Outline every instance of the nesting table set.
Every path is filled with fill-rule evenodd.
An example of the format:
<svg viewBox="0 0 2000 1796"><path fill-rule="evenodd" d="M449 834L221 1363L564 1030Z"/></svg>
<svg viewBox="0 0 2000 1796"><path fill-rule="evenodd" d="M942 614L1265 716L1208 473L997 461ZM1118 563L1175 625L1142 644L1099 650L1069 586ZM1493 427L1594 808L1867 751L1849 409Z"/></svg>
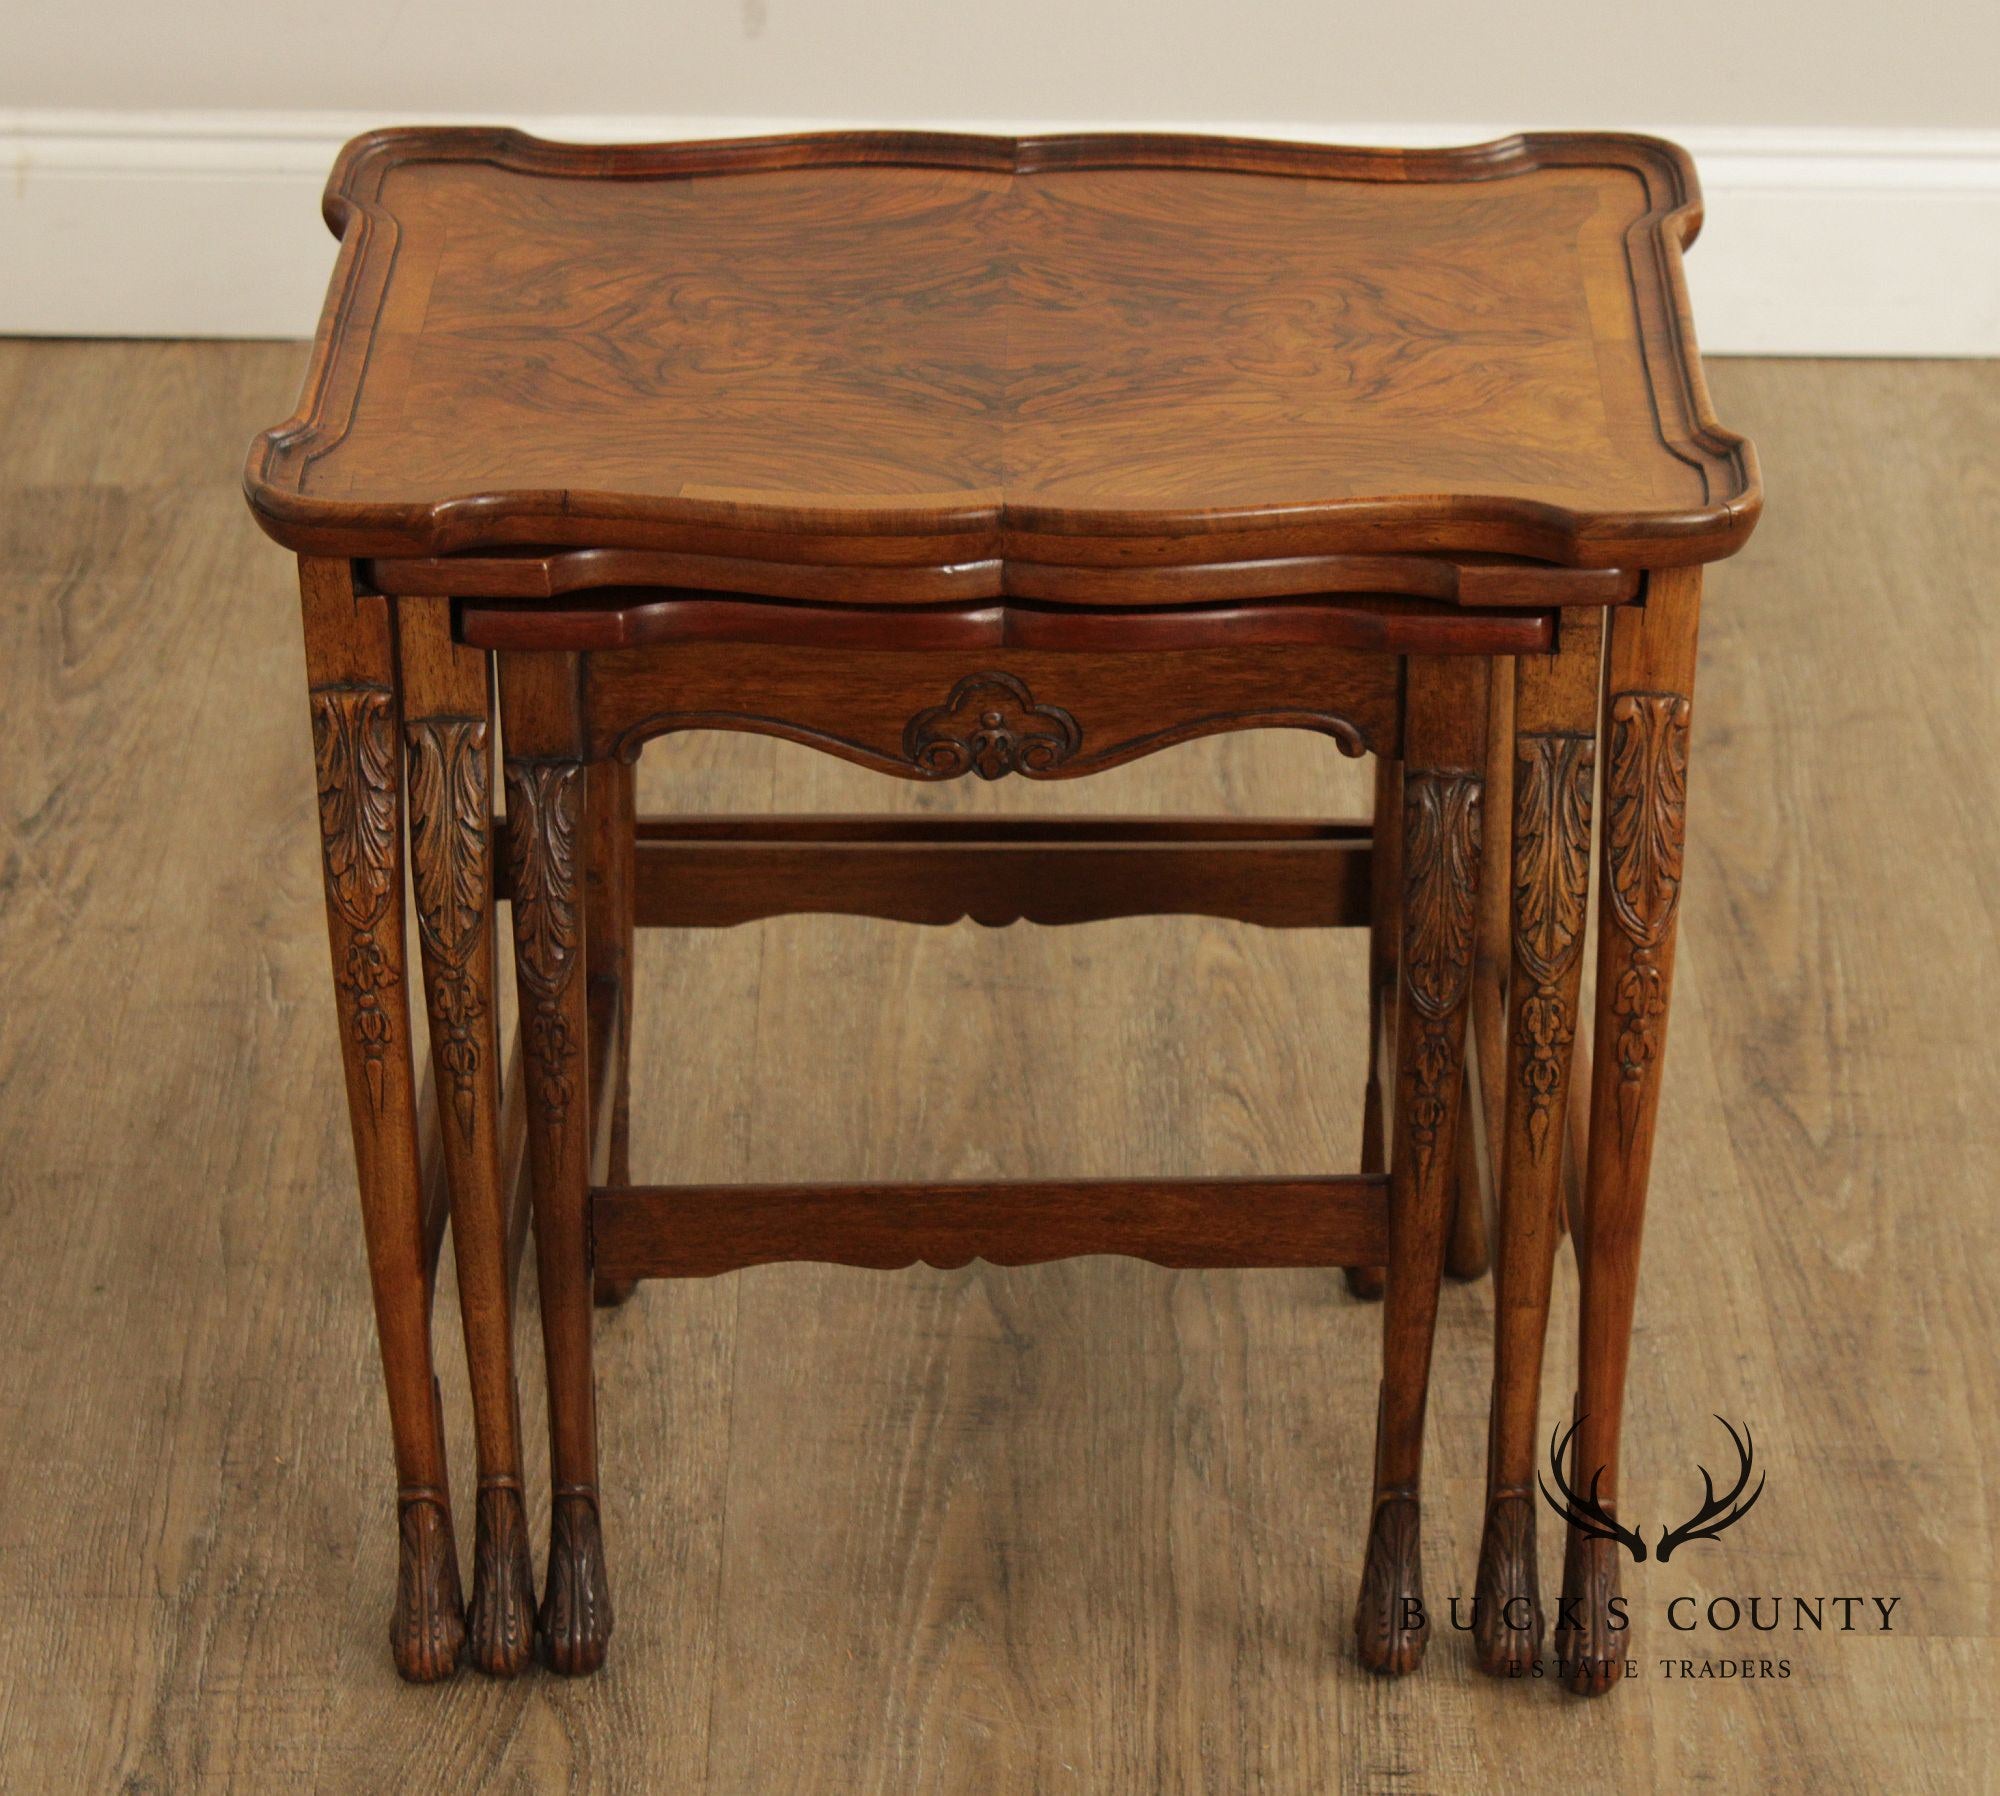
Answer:
<svg viewBox="0 0 2000 1796"><path fill-rule="evenodd" d="M298 413L254 445L245 485L258 522L298 556L334 984L398 1481L401 1561L390 1643L405 1677L597 1668L613 1624L598 1475L592 1312L648 1277L699 1277L786 1259L886 1268L1123 1252L1173 1267L1337 1267L1384 1302L1384 1375L1354 1631L1363 1665L1406 1673L1424 1654L1419 1469L1440 1277L1495 1268L1495 1373L1476 1640L1486 1670L1521 1670L1548 1648L1536 1563L1538 1396L1555 1252L1567 1225L1581 1274L1570 1484L1616 1515L1622 1397L1675 951L1701 566L1742 546L1761 503L1753 453L1709 412L1679 271L1700 207L1687 157L1654 139L1558 133L1451 151L1371 151L1155 135L1012 139L877 133L663 146L562 146L495 129L407 129L361 137L341 155L325 197L341 252ZM1371 932L1362 1167L1244 1178L710 1187L634 1184L627 1154L635 929L721 926L801 911L993 925L1177 913ZM697 728L771 734L904 779L1071 779L1224 730L1311 731L1376 762L1367 821L638 816L633 767L648 740ZM479 1455L470 1600L463 1598L429 1320L445 1226L454 1243ZM1608 1689L1627 1655L1612 1539L1571 1526L1553 1649L1571 1689ZM537 1605L511 1344L513 1291L532 1224L549 1392L553 1518ZM520 1028L502 1060L497 916L511 923ZM1580 1013L1593 840L1600 865L1594 1025ZM416 988L429 1011L429 1074L412 1064Z"/></svg>

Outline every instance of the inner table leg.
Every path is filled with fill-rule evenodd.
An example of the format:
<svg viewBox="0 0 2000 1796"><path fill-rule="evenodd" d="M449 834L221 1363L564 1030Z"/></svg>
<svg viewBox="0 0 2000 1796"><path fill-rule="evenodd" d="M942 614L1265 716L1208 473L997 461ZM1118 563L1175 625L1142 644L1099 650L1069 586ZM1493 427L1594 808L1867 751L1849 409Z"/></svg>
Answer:
<svg viewBox="0 0 2000 1796"><path fill-rule="evenodd" d="M1392 1077L1385 1065L1385 1056L1393 1054L1393 1042L1385 1026L1393 1010L1400 920L1400 799L1403 769L1400 756L1382 751L1375 759L1371 870L1368 1066L1361 1153L1361 1171L1378 1174L1386 1170L1388 1145L1385 1124L1384 1080ZM1344 1273L1350 1293L1367 1301L1381 1298L1385 1274L1382 1267L1348 1267Z"/></svg>
<svg viewBox="0 0 2000 1796"><path fill-rule="evenodd" d="M1495 1296L1496 1336L1486 1504L1475 1602L1475 1639L1480 1667L1493 1675L1524 1674L1540 1655L1544 1636L1536 1557L1538 1396L1560 1214L1562 1158L1585 936L1602 623L1594 609L1566 614L1555 653L1518 659L1508 751L1512 765L1511 969L1502 1131L1494 1137L1500 1166L1501 1210Z"/></svg>
<svg viewBox="0 0 2000 1796"><path fill-rule="evenodd" d="M1461 1129L1446 1272L1456 1280L1476 1279L1487 1272L1492 1260L1491 1228L1500 1174L1504 1109L1500 1088L1504 1055L1502 1027L1508 959L1508 904L1514 733L1514 660L1508 656L1487 661L1488 693L1481 885L1469 1027L1478 1054L1468 1058L1468 1100L1478 1106L1479 1126ZM1482 1135L1487 1148L1484 1163L1476 1145Z"/></svg>
<svg viewBox="0 0 2000 1796"><path fill-rule="evenodd" d="M356 596L347 562L302 557L300 571L327 912L364 1231L399 1483L399 1586L390 1633L397 1672L414 1682L444 1678L457 1667L465 1632L430 1332L431 1291L417 1146L403 919L402 830L394 656L386 599Z"/></svg>
<svg viewBox="0 0 2000 1796"><path fill-rule="evenodd" d="M1397 1003L1396 1083L1384 1317L1384 1363L1379 1405L1373 1506L1356 1625L1359 1656L1368 1669L1399 1675L1419 1665L1430 1630L1422 1593L1419 1490L1427 1389L1447 1232L1463 1091L1464 1036L1473 959L1481 857L1485 672L1478 660L1411 657L1408 663L1402 815L1402 935Z"/></svg>
<svg viewBox="0 0 2000 1796"><path fill-rule="evenodd" d="M636 828L636 765L616 759L593 763L588 770L588 814L586 932L588 978L613 982L620 990L617 1033L611 1052L611 1075L615 1084L605 1184L630 1184L629 1125L635 926ZM636 1290L636 1283L595 1281L594 1300L604 1308L622 1304Z"/></svg>
<svg viewBox="0 0 2000 1796"><path fill-rule="evenodd" d="M602 1665L613 1619L601 1534L591 1333L593 1320L588 1218L591 1133L583 887L579 849L587 824L578 667L570 654L534 653L499 657L501 708L505 738L513 922L528 1096L529 1154L551 1431L552 1519L547 1581L538 1623L542 1650L552 1668L564 1674L588 1673Z"/></svg>
<svg viewBox="0 0 2000 1796"><path fill-rule="evenodd" d="M448 599L408 598L400 601L399 644L409 776L413 873L443 1150L449 1179L453 1236L479 1461L474 1578L467 1620L471 1662L492 1675L512 1676L524 1669L533 1651L533 1579L523 1495L520 1424L512 1354L513 1312L500 1148L489 672L485 655L452 640Z"/></svg>
<svg viewBox="0 0 2000 1796"><path fill-rule="evenodd" d="M1643 1222L1667 1025L1683 859L1690 723L1701 571L1687 568L1650 575L1644 604L1614 611L1605 663L1603 821L1596 1023L1584 1230L1580 1256L1579 1383L1572 1488L1588 1490L1596 1478L1601 1508L1615 1517L1623 1401ZM1618 1540L1586 1535L1571 1526L1556 1647L1572 1691L1601 1694L1620 1676L1631 1645L1618 1596Z"/></svg>

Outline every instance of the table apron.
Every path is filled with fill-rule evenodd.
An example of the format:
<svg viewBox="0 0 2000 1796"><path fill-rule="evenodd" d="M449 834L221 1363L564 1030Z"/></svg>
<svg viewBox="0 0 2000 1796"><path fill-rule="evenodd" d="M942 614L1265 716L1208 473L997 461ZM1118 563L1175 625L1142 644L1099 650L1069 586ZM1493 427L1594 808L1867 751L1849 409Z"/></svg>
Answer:
<svg viewBox="0 0 2000 1796"><path fill-rule="evenodd" d="M880 771L919 780L985 777L1073 778L1200 737L1254 728L1297 728L1326 735L1347 755L1397 751L1403 661L1395 655L1296 646L1168 652L918 651L808 649L694 642L671 650L614 650L580 657L589 758L634 758L648 739L690 729L734 730L788 739Z"/></svg>

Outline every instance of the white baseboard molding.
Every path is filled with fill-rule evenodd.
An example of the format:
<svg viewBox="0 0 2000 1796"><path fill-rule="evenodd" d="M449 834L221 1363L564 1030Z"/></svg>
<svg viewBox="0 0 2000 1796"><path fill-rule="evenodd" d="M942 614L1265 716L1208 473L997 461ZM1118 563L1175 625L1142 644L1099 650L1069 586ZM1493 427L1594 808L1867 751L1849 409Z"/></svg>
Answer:
<svg viewBox="0 0 2000 1796"><path fill-rule="evenodd" d="M331 269L332 247L318 216L318 193L338 145L381 119L306 113L92 113L0 110L0 334L154 337L308 337ZM1723 355L2000 356L2000 132L1663 128L1696 154L1707 199L1707 224L1687 267L1705 349ZM750 134L858 121L591 117L516 120L547 136L637 140ZM1147 124L1151 128L1206 129L1326 141L1451 144L1500 135L1493 127L1323 126L1272 123ZM996 129L994 124L933 120L937 128Z"/></svg>

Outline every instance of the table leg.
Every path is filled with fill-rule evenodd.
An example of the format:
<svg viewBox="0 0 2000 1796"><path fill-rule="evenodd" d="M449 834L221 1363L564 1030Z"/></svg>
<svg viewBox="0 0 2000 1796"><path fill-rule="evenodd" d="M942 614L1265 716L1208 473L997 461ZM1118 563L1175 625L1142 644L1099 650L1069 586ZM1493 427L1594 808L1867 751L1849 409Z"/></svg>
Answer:
<svg viewBox="0 0 2000 1796"><path fill-rule="evenodd" d="M1690 720L1701 580L1699 568L1650 575L1644 603L1613 612L1605 664L1603 811L1597 1001L1584 1234L1580 1247L1579 1382L1572 1488L1588 1490L1596 1478L1601 1507L1615 1516L1623 1400L1646 1195L1667 1026L1683 856ZM1580 1694L1602 1694L1621 1674L1631 1641L1618 1591L1617 1540L1584 1536L1572 1525L1568 1540L1556 1650L1570 1688Z"/></svg>
<svg viewBox="0 0 2000 1796"><path fill-rule="evenodd" d="M408 764L413 875L442 1143L450 1189L452 1228L479 1461L474 1577L467 1617L470 1660L489 1675L513 1676L525 1668L533 1650L533 1577L523 1496L520 1424L512 1354L513 1320L506 1197L501 1174L489 670L486 655L453 642L446 598L406 598L399 602L398 637Z"/></svg>
<svg viewBox="0 0 2000 1796"><path fill-rule="evenodd" d="M1538 1397L1560 1215L1562 1158L1586 929L1602 618L1580 609L1564 617L1555 653L1518 659L1508 752L1512 763L1511 962L1503 1130L1494 1137L1500 1165L1500 1223L1495 1298L1495 1359L1485 1515L1475 1601L1475 1639L1479 1666L1492 1675L1525 1674L1540 1654L1544 1636L1536 1556Z"/></svg>
<svg viewBox="0 0 2000 1796"><path fill-rule="evenodd" d="M397 1672L414 1682L444 1678L457 1667L465 1631L430 1333L430 1272L425 1249L403 923L402 803L392 629L385 599L357 596L346 561L301 557L300 576L328 923L366 1247L399 1483L399 1585L390 1634Z"/></svg>
<svg viewBox="0 0 2000 1796"><path fill-rule="evenodd" d="M1467 1101L1478 1106L1480 1126L1461 1128L1446 1271L1455 1280L1477 1279L1490 1269L1493 1250L1489 1237L1496 1222L1504 1107L1500 1089L1508 946L1508 906L1513 777L1515 661L1509 656L1488 660L1487 742L1484 770L1482 870L1469 1027L1478 1054L1467 1061ZM1483 1133L1489 1162L1483 1175L1477 1143Z"/></svg>
<svg viewBox="0 0 2000 1796"><path fill-rule="evenodd" d="M1419 1492L1426 1397L1456 1162L1456 1136L1463 1104L1464 1041L1479 902L1486 668L1476 659L1413 657L1408 660L1402 817L1402 934L1397 1002L1396 1080L1384 1318L1384 1365L1379 1405L1373 1509L1355 1626L1360 1659L1369 1670L1399 1675L1419 1665L1430 1630L1422 1596Z"/></svg>
<svg viewBox="0 0 2000 1796"><path fill-rule="evenodd" d="M593 1671L603 1663L613 1619L601 1535L591 1334L593 1321L588 1219L591 1138L584 891L579 852L587 825L579 668L573 654L527 653L499 657L500 706L505 737L512 908L528 1096L529 1155L551 1432L552 1516L547 1578L538 1624L542 1651L553 1669L568 1676Z"/></svg>
<svg viewBox="0 0 2000 1796"><path fill-rule="evenodd" d="M1380 1174L1388 1166L1382 1081L1389 1076L1384 1059L1393 1054L1393 1038L1385 1023L1394 999L1400 919L1400 799L1403 769L1400 756L1385 750L1375 760L1371 871L1370 946L1368 981L1368 1065L1361 1152L1361 1171ZM1345 1280L1352 1295L1367 1301L1381 1298L1385 1274L1382 1267L1346 1267Z"/></svg>
<svg viewBox="0 0 2000 1796"><path fill-rule="evenodd" d="M634 896L636 849L636 765L616 759L593 763L588 770L587 900L585 910L587 974L592 981L609 980L619 987L618 1028L611 1055L611 1076L615 1082L606 1184L629 1185L630 1054L633 1022ZM594 1299L601 1307L614 1307L626 1301L636 1289L635 1281L599 1282L594 1285Z"/></svg>

